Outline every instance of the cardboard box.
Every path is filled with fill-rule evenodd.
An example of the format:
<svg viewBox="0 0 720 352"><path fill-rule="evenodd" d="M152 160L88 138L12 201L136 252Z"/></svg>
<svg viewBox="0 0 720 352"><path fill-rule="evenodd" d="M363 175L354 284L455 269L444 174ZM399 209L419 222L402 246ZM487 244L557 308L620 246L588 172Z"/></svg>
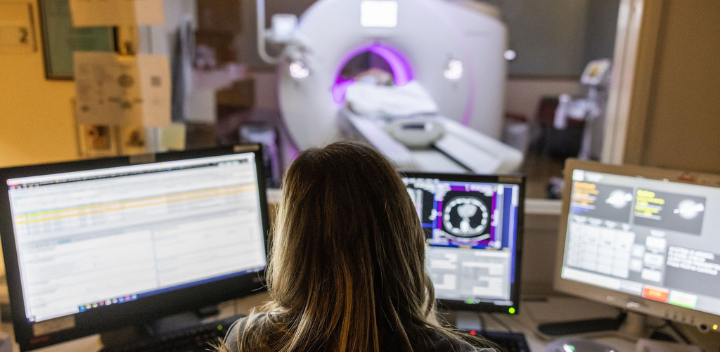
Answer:
<svg viewBox="0 0 720 352"><path fill-rule="evenodd" d="M248 77L235 82L230 88L220 90L216 92L216 101L218 105L244 109L248 109L253 108L255 97L255 83L253 78Z"/></svg>
<svg viewBox="0 0 720 352"><path fill-rule="evenodd" d="M235 62L237 58L235 43L235 34L228 32L216 32L199 30L195 32L195 39L196 45L206 45L214 49L217 62L220 66L224 63L231 62Z"/></svg>
<svg viewBox="0 0 720 352"><path fill-rule="evenodd" d="M238 33L242 33L241 10L240 0L202 0L197 2L198 26L198 30L202 31L213 32Z"/></svg>

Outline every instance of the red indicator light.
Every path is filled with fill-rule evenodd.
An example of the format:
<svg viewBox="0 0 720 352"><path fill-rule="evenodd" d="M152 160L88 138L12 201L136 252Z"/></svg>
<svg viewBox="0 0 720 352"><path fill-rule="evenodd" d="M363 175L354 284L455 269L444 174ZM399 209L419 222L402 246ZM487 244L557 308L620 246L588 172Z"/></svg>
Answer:
<svg viewBox="0 0 720 352"><path fill-rule="evenodd" d="M475 330L471 330L470 334L473 336L477 335L476 334L476 331Z"/></svg>
<svg viewBox="0 0 720 352"><path fill-rule="evenodd" d="M661 288L657 288L649 286L644 286L643 290L642 297L662 302L667 302L669 295L669 291Z"/></svg>

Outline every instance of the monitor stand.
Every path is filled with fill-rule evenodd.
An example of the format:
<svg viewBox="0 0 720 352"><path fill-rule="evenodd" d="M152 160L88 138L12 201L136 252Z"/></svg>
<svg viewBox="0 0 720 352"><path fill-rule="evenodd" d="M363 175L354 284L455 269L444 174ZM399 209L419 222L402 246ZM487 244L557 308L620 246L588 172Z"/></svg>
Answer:
<svg viewBox="0 0 720 352"><path fill-rule="evenodd" d="M633 339L644 338L648 338L652 340L674 342L672 343L684 342L688 342L687 337L680 331L670 325L676 336L670 335L657 329L649 329L647 323L648 316L644 314L633 312L623 312L616 318L595 319L555 323L542 324L538 326L538 330L545 335L553 336L600 332L609 331L618 333L622 336Z"/></svg>
<svg viewBox="0 0 720 352"><path fill-rule="evenodd" d="M173 315L159 319L145 326L146 329L150 335L161 335L185 328L202 324L202 319L212 316L218 315L220 311L217 306L208 306L196 310Z"/></svg>
<svg viewBox="0 0 720 352"><path fill-rule="evenodd" d="M155 336L163 335L175 331L202 324L202 319L220 314L217 306L209 306L194 311L190 311L165 317L150 323L143 326L130 326L116 330L106 332L101 334L101 340L104 346L108 347L117 346L121 346L130 341L146 340L151 339Z"/></svg>
<svg viewBox="0 0 720 352"><path fill-rule="evenodd" d="M572 335L577 334L607 331L619 331L622 325L622 332L630 336L639 337L643 336L646 330L647 316L641 313L629 312L623 312L614 318L603 318L584 320L539 324L538 331L549 336Z"/></svg>
<svg viewBox="0 0 720 352"><path fill-rule="evenodd" d="M605 331L617 331L623 323L627 319L627 315L624 311L614 318L603 318L562 322L552 323L547 323L538 325L538 331L546 335L550 336L571 335L585 333ZM642 323L644 327L644 321Z"/></svg>
<svg viewBox="0 0 720 352"><path fill-rule="evenodd" d="M484 327L483 326L478 312L474 311L465 311L445 310L438 312L442 318L448 323L460 330L468 331L472 331L483 332Z"/></svg>

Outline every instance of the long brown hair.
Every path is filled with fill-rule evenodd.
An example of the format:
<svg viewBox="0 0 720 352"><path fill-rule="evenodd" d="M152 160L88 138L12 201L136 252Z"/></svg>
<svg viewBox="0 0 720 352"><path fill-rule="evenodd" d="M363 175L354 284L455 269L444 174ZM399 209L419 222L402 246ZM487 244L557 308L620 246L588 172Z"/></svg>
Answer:
<svg viewBox="0 0 720 352"><path fill-rule="evenodd" d="M387 350L391 346L397 351L412 352L413 345L443 338L457 342L457 334L439 325L435 316L435 297L432 283L425 270L425 238L416 212L403 183L391 164L373 148L353 143L334 143L323 148L306 150L292 164L284 177L281 201L276 219L267 274L267 282L271 301L260 310L266 312L262 320L253 315L240 333L238 344L240 351L270 351L293 352L322 351L359 352Z"/></svg>

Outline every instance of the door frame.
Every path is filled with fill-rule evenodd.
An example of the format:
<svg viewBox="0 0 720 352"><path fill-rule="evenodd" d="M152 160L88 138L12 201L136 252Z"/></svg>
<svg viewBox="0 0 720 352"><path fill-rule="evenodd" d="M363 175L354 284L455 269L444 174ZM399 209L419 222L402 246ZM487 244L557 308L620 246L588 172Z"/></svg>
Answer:
<svg viewBox="0 0 720 352"><path fill-rule="evenodd" d="M601 161L605 163L618 164L639 164L641 160L649 102L651 94L657 44L661 26L663 0L621 0L619 11L613 63L614 63L605 120L605 129Z"/></svg>

